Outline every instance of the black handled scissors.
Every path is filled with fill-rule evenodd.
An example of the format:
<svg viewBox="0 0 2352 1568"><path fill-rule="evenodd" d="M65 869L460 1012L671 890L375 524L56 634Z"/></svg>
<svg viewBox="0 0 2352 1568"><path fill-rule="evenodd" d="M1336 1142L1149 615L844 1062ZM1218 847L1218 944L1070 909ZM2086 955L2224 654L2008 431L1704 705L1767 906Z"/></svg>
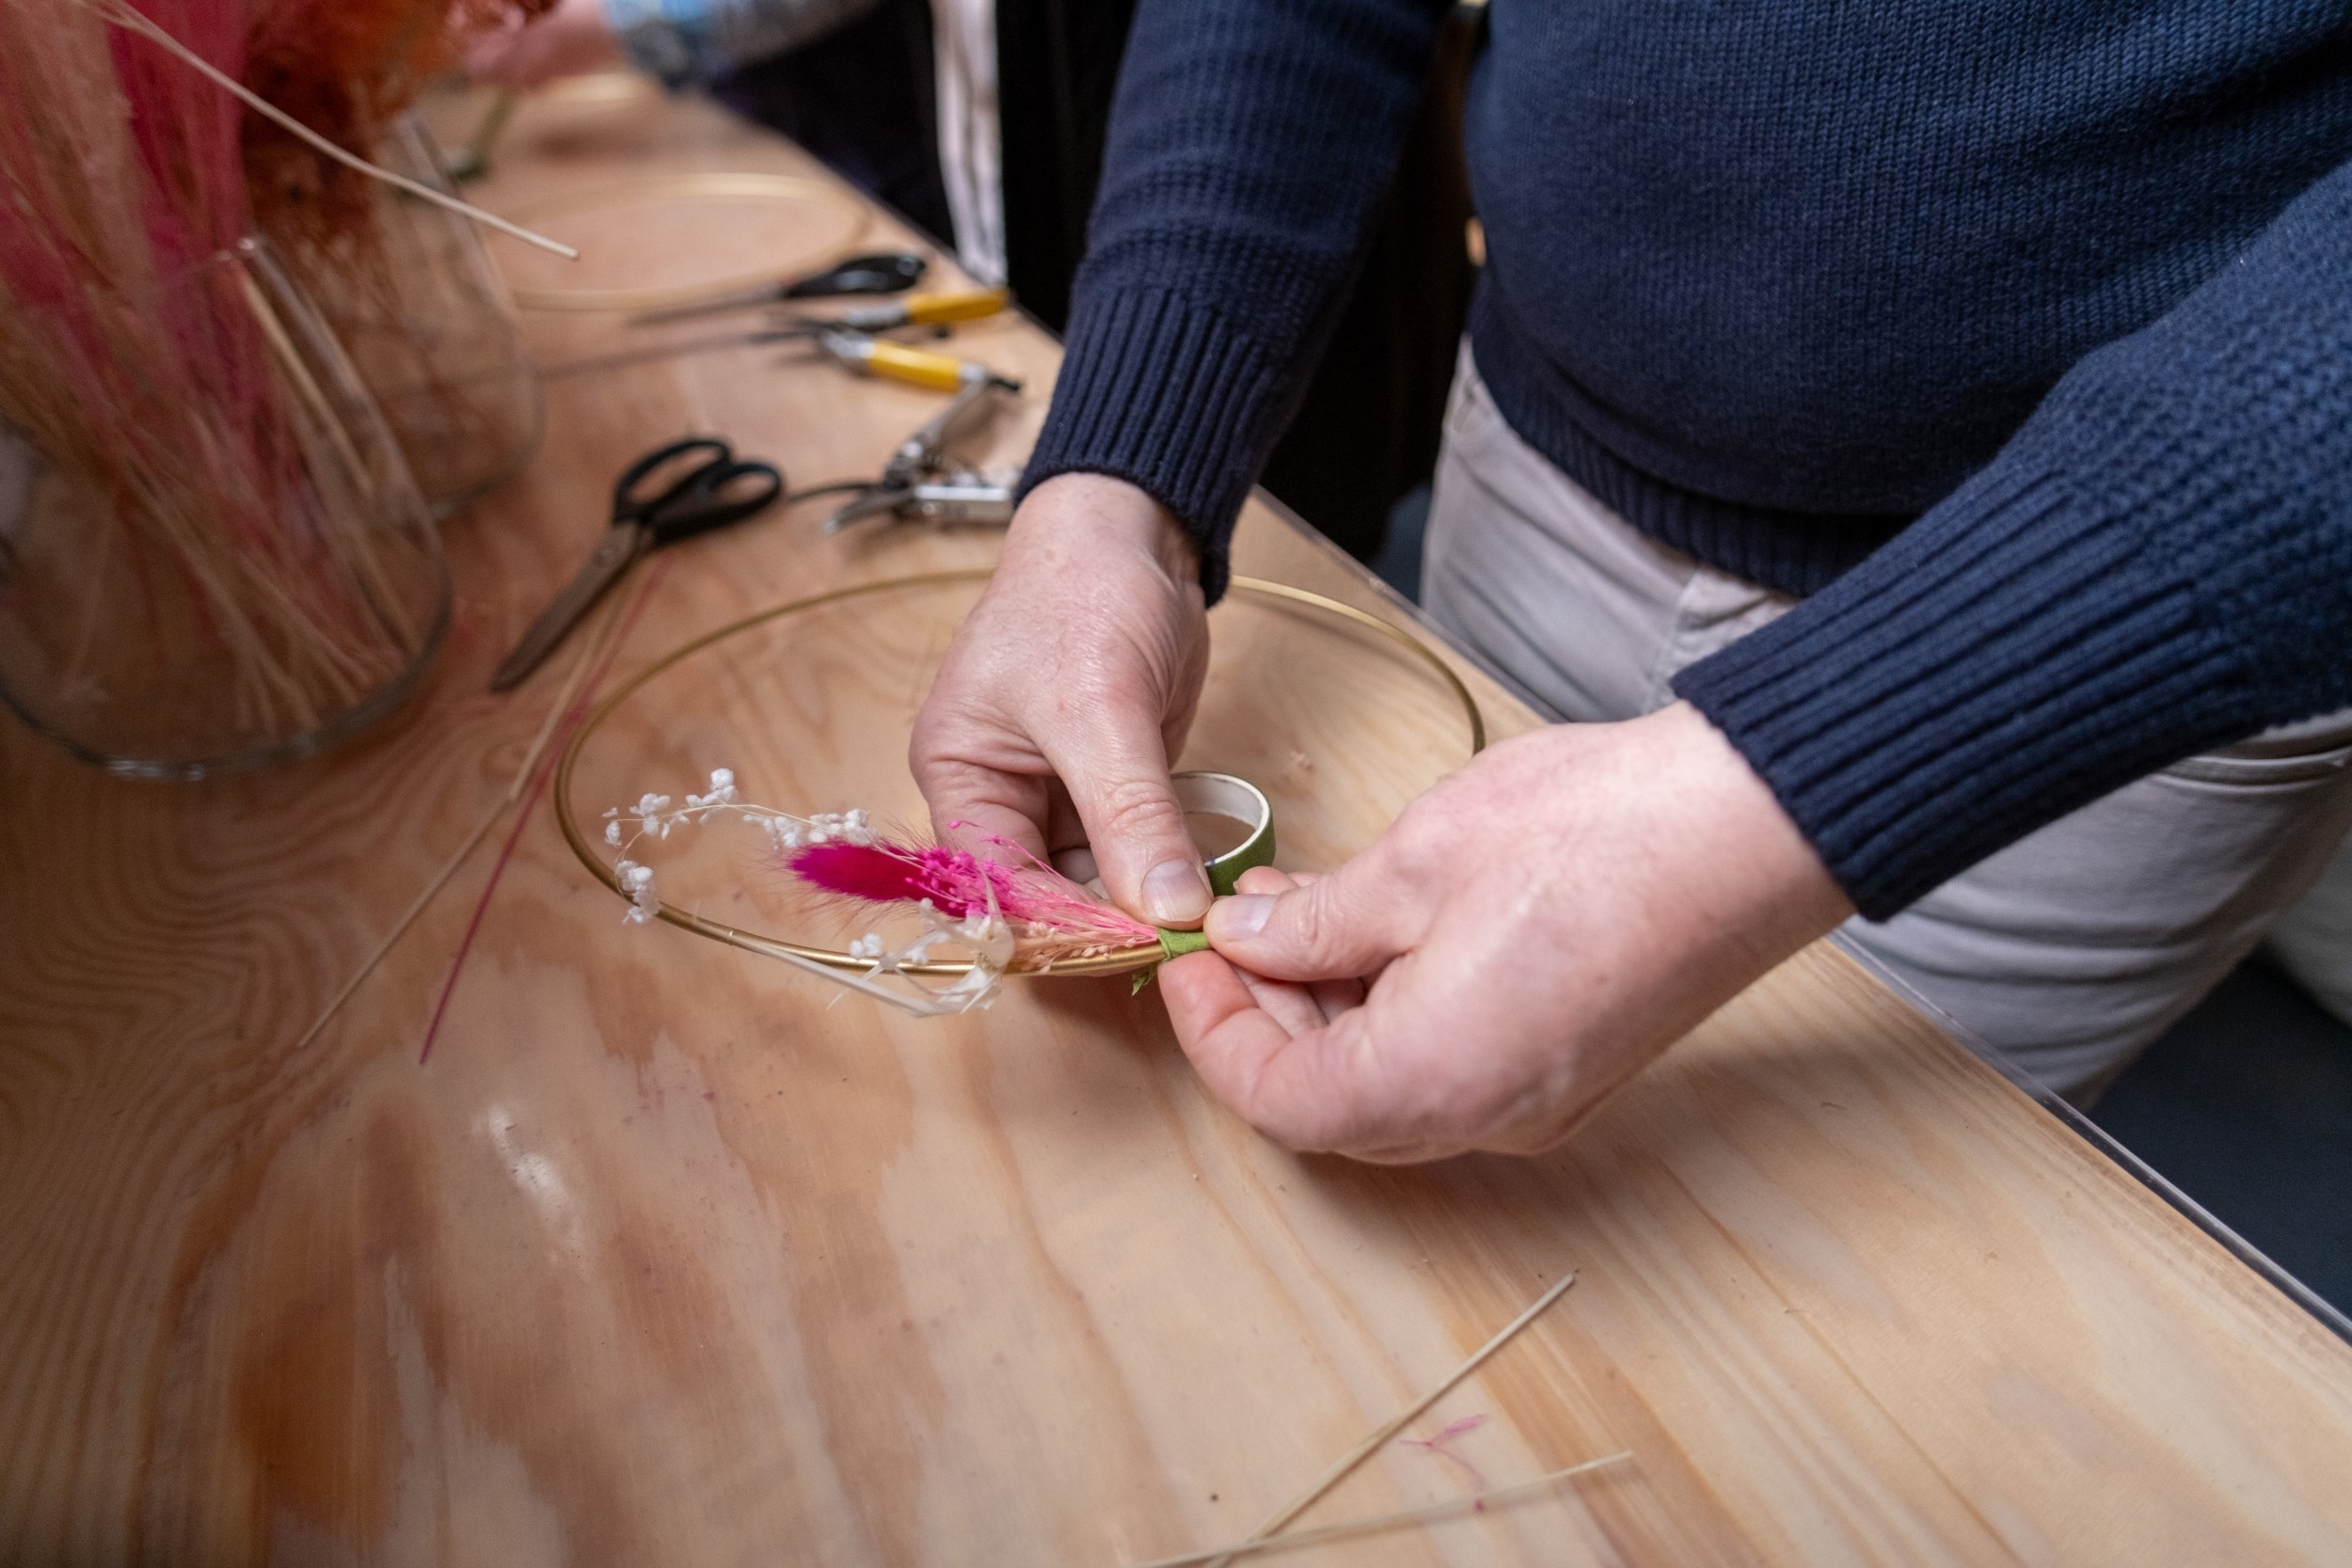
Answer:
<svg viewBox="0 0 2352 1568"><path fill-rule="evenodd" d="M634 561L654 549L751 517L777 499L784 488L783 473L770 463L737 459L729 443L713 437L689 437L648 453L632 465L615 483L611 526L600 544L572 580L543 611L492 677L490 690L502 694L529 676ZM654 495L640 494L643 484L663 467L698 452L707 456Z"/></svg>

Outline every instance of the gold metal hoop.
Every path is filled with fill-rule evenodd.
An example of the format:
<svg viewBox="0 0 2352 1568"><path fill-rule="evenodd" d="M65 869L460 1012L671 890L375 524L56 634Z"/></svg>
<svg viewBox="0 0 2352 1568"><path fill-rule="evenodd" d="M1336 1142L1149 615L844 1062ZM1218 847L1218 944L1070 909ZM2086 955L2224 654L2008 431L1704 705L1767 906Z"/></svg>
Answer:
<svg viewBox="0 0 2352 1568"><path fill-rule="evenodd" d="M553 782L555 812L568 845L589 873L624 901L630 897L574 818L570 782L584 747L606 719L640 689L697 653L751 628L795 614L854 598L889 592L986 581L993 569L974 568L898 578L839 589L762 610L696 638L642 669L599 704L565 747ZM1468 688L1438 654L1408 631L1359 609L1303 589L1248 577L1233 577L1231 592L1298 605L1375 631L1406 649L1439 676L1462 706L1468 722L1471 755L1483 751L1486 738L1483 715ZM655 912L660 920L701 936L764 956L812 962L845 973L865 974L872 962L842 951L790 942L713 921L662 901ZM1162 960L1162 948L1151 943L1013 973L1039 975L1110 974L1139 970ZM912 975L954 977L969 972L969 960L936 960L902 966Z"/></svg>
<svg viewBox="0 0 2352 1568"><path fill-rule="evenodd" d="M633 70L616 69L559 78L532 91L524 103L532 107L542 106L565 110L599 110L659 100L662 92L653 81Z"/></svg>
<svg viewBox="0 0 2352 1568"><path fill-rule="evenodd" d="M518 308L547 310L593 311L649 310L690 303L787 277L843 251L860 238L871 220L866 208L846 189L822 179L754 171L705 171L637 178L598 185L520 206L505 215L527 226L644 200L698 197L728 201L766 201L813 206L834 216L839 230L798 252L768 256L756 269L685 284L627 288L545 289L510 286L510 294Z"/></svg>

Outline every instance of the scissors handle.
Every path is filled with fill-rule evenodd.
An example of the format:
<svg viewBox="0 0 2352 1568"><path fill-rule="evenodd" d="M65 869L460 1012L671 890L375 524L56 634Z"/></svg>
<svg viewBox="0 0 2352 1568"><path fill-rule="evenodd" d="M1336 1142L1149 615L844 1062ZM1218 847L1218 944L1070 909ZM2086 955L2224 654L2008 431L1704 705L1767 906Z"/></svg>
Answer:
<svg viewBox="0 0 2352 1568"><path fill-rule="evenodd" d="M778 468L762 461L743 460L713 465L697 471L685 488L661 503L645 520L656 546L664 546L753 516L776 500L783 492L784 477Z"/></svg>
<svg viewBox="0 0 2352 1568"><path fill-rule="evenodd" d="M644 457L621 477L614 489L614 519L632 521L648 531L650 547L661 546L749 517L773 502L783 493L783 475L774 466L755 460L738 461L726 441L696 436L674 443ZM699 451L709 454L708 460L698 465L650 498L641 493L644 481L660 467Z"/></svg>
<svg viewBox="0 0 2352 1568"><path fill-rule="evenodd" d="M732 461L734 453L730 443L716 437L687 437L649 451L633 463L615 482L612 494L612 522L644 522L648 513L686 486L706 468ZM676 460L697 451L708 454L708 461L699 465L654 494L641 494L646 479Z"/></svg>
<svg viewBox="0 0 2352 1568"><path fill-rule="evenodd" d="M714 437L690 437L656 450L632 464L614 485L612 522L602 541L573 579L545 610L493 676L491 690L502 693L527 677L637 558L649 550L752 515L775 500L784 489L781 470L764 462L737 460L729 443ZM652 494L645 483L664 467L698 454L704 459Z"/></svg>

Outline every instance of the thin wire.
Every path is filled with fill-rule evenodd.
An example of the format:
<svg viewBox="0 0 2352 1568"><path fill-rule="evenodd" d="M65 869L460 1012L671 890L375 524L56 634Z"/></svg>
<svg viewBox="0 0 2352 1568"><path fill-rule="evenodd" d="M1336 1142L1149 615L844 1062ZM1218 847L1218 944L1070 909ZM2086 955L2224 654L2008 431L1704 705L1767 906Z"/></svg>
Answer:
<svg viewBox="0 0 2352 1568"><path fill-rule="evenodd" d="M119 0L84 0L105 21L149 39L233 94L256 112L274 121L321 152L366 175L568 260L579 260L578 249L515 224L423 183L381 167L344 150L264 100L192 51L153 21Z"/></svg>
<svg viewBox="0 0 2352 1568"><path fill-rule="evenodd" d="M508 804L520 800L530 777L554 736L563 717L578 700L582 687L602 651L610 644L628 595L615 594L601 625L583 648L542 721L503 798Z"/></svg>
<svg viewBox="0 0 2352 1568"><path fill-rule="evenodd" d="M313 1022L294 1046L297 1052L310 1045L336 1016L487 834L510 800L502 796L485 812L454 852L448 859Z"/></svg>
<svg viewBox="0 0 2352 1568"><path fill-rule="evenodd" d="M1271 1515L1248 1538L1250 1543L1267 1541L1460 1383L1520 1332L1573 1285L1578 1275L1573 1270L1545 1292L1422 1398L1367 1436L1359 1446L1328 1467L1302 1494ZM1202 1560L1222 1563L1230 1559L1212 1553Z"/></svg>
<svg viewBox="0 0 2352 1568"><path fill-rule="evenodd" d="M1256 1539L1226 1546L1134 1563L1127 1568L1184 1568L1239 1557L1323 1544L1339 1538L1430 1519L1454 1511L1483 1509L1487 1503L1507 1500L1553 1486L1559 1481L1632 1459L1629 1449L1551 1472L1527 1481L1440 1502L1331 1525L1277 1538Z"/></svg>
<svg viewBox="0 0 2352 1568"><path fill-rule="evenodd" d="M665 554L643 573L624 572L640 578L632 594L614 595L614 606L600 627L586 662L577 668L554 711L564 715L564 722L549 733L565 737L579 725L596 683L601 679L669 568L671 560ZM523 770L529 776L515 817L452 959L427 1025L418 1058L421 1068L427 1061L480 928L538 799L546 769L542 767ZM584 689L577 679L581 670L587 671Z"/></svg>
<svg viewBox="0 0 2352 1568"><path fill-rule="evenodd" d="M558 721L574 700L620 609L617 596L604 626L582 649L554 704L550 707L506 791L491 803L465 838L326 1006L295 1045L296 1052L310 1045L336 1016L482 842L503 811L520 798L526 783L554 736Z"/></svg>

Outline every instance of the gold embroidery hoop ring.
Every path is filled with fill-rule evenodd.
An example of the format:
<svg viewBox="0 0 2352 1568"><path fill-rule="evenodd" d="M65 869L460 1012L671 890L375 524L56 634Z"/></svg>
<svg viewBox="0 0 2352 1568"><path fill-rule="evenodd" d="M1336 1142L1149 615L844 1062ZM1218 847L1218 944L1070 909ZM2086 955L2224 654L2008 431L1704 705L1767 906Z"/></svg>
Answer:
<svg viewBox="0 0 2352 1568"><path fill-rule="evenodd" d="M518 206L504 215L529 227L580 214L626 206L635 200L700 197L725 201L774 201L813 205L834 220L824 240L766 260L756 269L680 284L615 288L539 288L509 285L509 294L518 309L563 311L643 311L684 305L791 276L848 250L862 238L870 223L870 214L848 190L821 178L755 171L701 171L640 177L598 184Z"/></svg>
<svg viewBox="0 0 2352 1568"><path fill-rule="evenodd" d="M566 745L553 782L555 812L567 844L589 873L626 903L630 897L576 820L571 806L570 780L584 748L605 720L644 686L707 648L754 627L832 604L885 592L982 582L993 574L991 568L976 568L896 578L838 589L769 609L736 621L685 643L636 673L597 705ZM1313 592L1259 578L1236 576L1229 582L1232 593L1303 606L1379 633L1408 651L1439 677L1464 709L1473 757L1487 743L1484 717L1469 689L1437 653L1410 632L1367 611ZM706 918L663 901L654 912L660 920L700 936L761 956L815 964L844 973L865 974L873 962L843 951L791 942ZM1156 942L1009 973L1031 976L1115 974L1148 968L1163 959L1162 948ZM942 959L903 965L903 974L953 978L970 972L970 960Z"/></svg>

